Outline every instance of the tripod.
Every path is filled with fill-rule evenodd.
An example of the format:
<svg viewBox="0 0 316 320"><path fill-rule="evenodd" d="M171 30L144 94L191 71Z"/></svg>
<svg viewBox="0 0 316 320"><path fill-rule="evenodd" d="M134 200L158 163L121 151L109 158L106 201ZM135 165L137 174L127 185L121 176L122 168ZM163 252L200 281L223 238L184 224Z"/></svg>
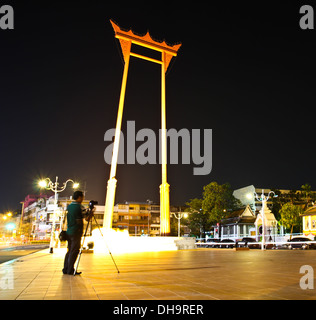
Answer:
<svg viewBox="0 0 316 320"><path fill-rule="evenodd" d="M81 247L80 249L78 258L76 267L75 268L73 276L74 275L75 277L78 268L81 256L82 253L85 240L89 226L90 222L92 228L92 217L93 217L96 223L102 237L104 238L99 224L98 223L91 209L90 212L92 216L89 217L87 225L85 231ZM118 268L113 257L111 252L106 242L105 241L106 246L114 264L118 273L120 273Z"/></svg>

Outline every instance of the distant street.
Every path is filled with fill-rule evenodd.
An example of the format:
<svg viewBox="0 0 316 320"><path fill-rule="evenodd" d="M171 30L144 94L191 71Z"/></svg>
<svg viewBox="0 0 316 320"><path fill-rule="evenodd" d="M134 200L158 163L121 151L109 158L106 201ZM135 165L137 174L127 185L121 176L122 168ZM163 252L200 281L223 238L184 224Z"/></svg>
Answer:
<svg viewBox="0 0 316 320"><path fill-rule="evenodd" d="M0 264L29 254L43 249L48 248L48 245L26 245L22 246L17 246L5 248L1 248L0 251Z"/></svg>

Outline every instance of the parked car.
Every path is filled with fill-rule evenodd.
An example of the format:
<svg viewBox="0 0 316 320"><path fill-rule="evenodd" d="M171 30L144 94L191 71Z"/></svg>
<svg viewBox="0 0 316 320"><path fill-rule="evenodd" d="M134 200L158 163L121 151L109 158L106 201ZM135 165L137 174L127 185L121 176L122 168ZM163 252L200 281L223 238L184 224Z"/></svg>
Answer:
<svg viewBox="0 0 316 320"><path fill-rule="evenodd" d="M235 241L230 239L224 239L220 241L220 243L224 243L220 245L220 248L234 248L235 246ZM231 245L227 243L232 243Z"/></svg>
<svg viewBox="0 0 316 320"><path fill-rule="evenodd" d="M196 243L197 247L204 248L205 247L204 242L205 244L205 240L202 240L200 239L196 241Z"/></svg>
<svg viewBox="0 0 316 320"><path fill-rule="evenodd" d="M213 239L209 239L208 238L207 243L211 243L209 244L207 244L206 247L209 248L216 248L220 246L215 243L219 243L220 241L220 239L216 238L211 238Z"/></svg>
<svg viewBox="0 0 316 320"><path fill-rule="evenodd" d="M261 248L261 245L258 243L254 244L250 244L253 242L257 242L257 240L253 238L249 237L246 237L242 238L241 242L242 242L246 243L241 246L247 247L247 246L251 249L257 249Z"/></svg>
<svg viewBox="0 0 316 320"><path fill-rule="evenodd" d="M287 244L288 249L295 249L293 248L302 249L316 249L316 244L314 243L308 243L312 241L312 240L306 237L296 237L289 240L288 239L289 244ZM295 243L298 242L300 243Z"/></svg>

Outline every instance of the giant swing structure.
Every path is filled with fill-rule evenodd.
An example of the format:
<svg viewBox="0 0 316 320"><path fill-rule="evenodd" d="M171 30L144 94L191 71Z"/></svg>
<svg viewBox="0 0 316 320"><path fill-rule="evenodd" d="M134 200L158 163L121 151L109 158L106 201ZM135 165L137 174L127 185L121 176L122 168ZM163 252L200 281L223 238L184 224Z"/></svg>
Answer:
<svg viewBox="0 0 316 320"><path fill-rule="evenodd" d="M161 66L161 153L162 157L161 162L162 178L162 182L160 186L160 231L162 236L170 235L170 220L169 185L167 181L167 157L166 112L166 99L165 76L167 69L172 58L176 56L181 44L169 45L164 41L160 42L153 40L148 32L143 36L136 35L131 31L124 31L116 24L110 20L115 33L115 37L119 40L124 60L124 68L120 95L116 125L111 165L110 176L107 185L107 189L103 227L106 229L112 229L112 222L117 181L116 175L121 129L123 112L126 87L130 58L131 56L162 65ZM147 48L161 53L161 60L155 59L131 52L132 44Z"/></svg>

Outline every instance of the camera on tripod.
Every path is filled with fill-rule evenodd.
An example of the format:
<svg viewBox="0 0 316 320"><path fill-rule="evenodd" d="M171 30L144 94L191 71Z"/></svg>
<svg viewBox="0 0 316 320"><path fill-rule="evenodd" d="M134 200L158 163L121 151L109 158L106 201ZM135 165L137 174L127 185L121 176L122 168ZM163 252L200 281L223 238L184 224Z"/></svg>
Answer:
<svg viewBox="0 0 316 320"><path fill-rule="evenodd" d="M97 206L98 202L99 201L91 200L89 203L88 209L86 211L85 216L86 214L85 220L87 221L91 220L94 213L94 209L96 204Z"/></svg>
<svg viewBox="0 0 316 320"><path fill-rule="evenodd" d="M89 202L89 209L92 210L94 209L94 206L98 204L98 201L92 200Z"/></svg>

